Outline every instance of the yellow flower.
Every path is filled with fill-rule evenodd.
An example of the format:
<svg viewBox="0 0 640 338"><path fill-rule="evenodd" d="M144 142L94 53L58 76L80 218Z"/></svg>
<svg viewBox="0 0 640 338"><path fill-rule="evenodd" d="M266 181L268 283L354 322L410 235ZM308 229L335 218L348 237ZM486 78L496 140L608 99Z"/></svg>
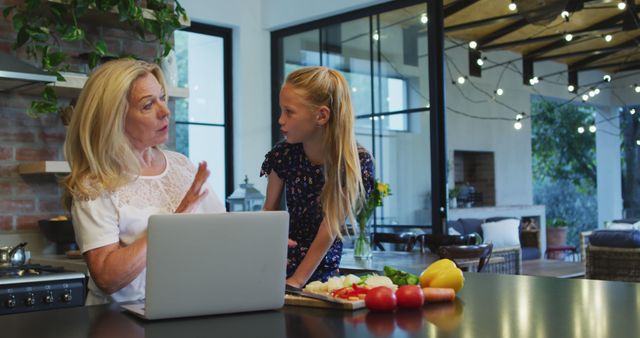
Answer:
<svg viewBox="0 0 640 338"><path fill-rule="evenodd" d="M389 195L389 184L378 182L377 185L377 189L380 193L382 197L385 197Z"/></svg>

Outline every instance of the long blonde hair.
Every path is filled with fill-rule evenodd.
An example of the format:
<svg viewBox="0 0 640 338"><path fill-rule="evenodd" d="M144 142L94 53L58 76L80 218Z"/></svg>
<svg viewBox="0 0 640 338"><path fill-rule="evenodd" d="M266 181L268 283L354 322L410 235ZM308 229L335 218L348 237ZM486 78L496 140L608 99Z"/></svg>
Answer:
<svg viewBox="0 0 640 338"><path fill-rule="evenodd" d="M139 78L151 74L158 80L166 94L166 87L162 71L157 65L131 59L118 59L104 64L91 74L80 94L68 127L64 148L64 154L71 167L71 173L63 179L64 192L63 204L69 210L73 198L90 199L96 198L101 192L112 191L129 182L140 172L140 166L125 132L125 120L129 105L129 97L132 84Z"/></svg>
<svg viewBox="0 0 640 338"><path fill-rule="evenodd" d="M332 233L342 239L341 228L348 216L353 226L355 222L355 215L363 205L365 197L365 191L362 178L358 147L354 131L354 116L350 94L350 88L346 80L340 72L326 67L304 67L289 74L285 83L304 92L310 108L316 109L323 105L330 109L330 116L328 121L323 127L323 141L325 146L324 157L324 174L325 182L320 197L324 216Z"/></svg>

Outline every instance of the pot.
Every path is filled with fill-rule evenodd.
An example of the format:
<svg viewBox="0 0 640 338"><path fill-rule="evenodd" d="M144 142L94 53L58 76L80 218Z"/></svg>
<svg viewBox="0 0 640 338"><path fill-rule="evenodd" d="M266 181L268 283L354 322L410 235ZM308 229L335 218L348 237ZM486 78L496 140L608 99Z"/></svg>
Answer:
<svg viewBox="0 0 640 338"><path fill-rule="evenodd" d="M15 266L23 265L26 261L26 253L24 247L28 244L25 242L19 244L15 247L0 247L0 267Z"/></svg>

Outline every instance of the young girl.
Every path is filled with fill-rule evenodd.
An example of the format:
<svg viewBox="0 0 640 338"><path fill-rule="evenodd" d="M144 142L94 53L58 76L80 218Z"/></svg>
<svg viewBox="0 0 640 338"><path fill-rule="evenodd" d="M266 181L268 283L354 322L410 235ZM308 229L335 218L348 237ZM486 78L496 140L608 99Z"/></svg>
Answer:
<svg viewBox="0 0 640 338"><path fill-rule="evenodd" d="M373 188L374 175L372 158L366 150L357 145L354 132L354 120L348 83L339 72L325 67L307 67L295 71L288 76L281 90L279 99L282 111L278 122L286 140L276 145L266 156L260 175L268 175L268 185L264 210L277 210L283 189L285 189L287 207L290 214L289 243L287 270L287 284L297 287L304 286L308 281L325 280L337 271L340 262L343 244L341 231L347 217L354 223L355 215Z"/></svg>

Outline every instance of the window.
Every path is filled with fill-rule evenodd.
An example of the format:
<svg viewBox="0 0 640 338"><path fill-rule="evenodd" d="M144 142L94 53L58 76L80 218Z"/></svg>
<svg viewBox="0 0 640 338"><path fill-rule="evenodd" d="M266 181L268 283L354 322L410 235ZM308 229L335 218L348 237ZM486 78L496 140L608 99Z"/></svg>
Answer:
<svg viewBox="0 0 640 338"><path fill-rule="evenodd" d="M177 66L178 70L177 87L189 87L189 98L177 100L174 111L176 127L176 150L188 157L196 164L205 159L212 174L208 181L221 199L231 194L233 190L232 129L231 87L231 30L194 23L186 30L178 31L174 33Z"/></svg>
<svg viewBox="0 0 640 338"><path fill-rule="evenodd" d="M425 20L421 20L426 14L426 3L414 0L413 4L388 4L281 30L273 33L272 38L273 48L272 52L273 74L272 80L273 124L277 127L278 109L278 90L289 72L301 67L323 65L341 71L351 86L352 100L356 117L356 134L359 143L370 151L375 159L376 178L390 184L393 195L385 200L384 207L377 210L373 227L397 228L408 227L427 227L431 225L431 178L430 129L428 87L427 29ZM273 142L279 141L276 127Z"/></svg>

